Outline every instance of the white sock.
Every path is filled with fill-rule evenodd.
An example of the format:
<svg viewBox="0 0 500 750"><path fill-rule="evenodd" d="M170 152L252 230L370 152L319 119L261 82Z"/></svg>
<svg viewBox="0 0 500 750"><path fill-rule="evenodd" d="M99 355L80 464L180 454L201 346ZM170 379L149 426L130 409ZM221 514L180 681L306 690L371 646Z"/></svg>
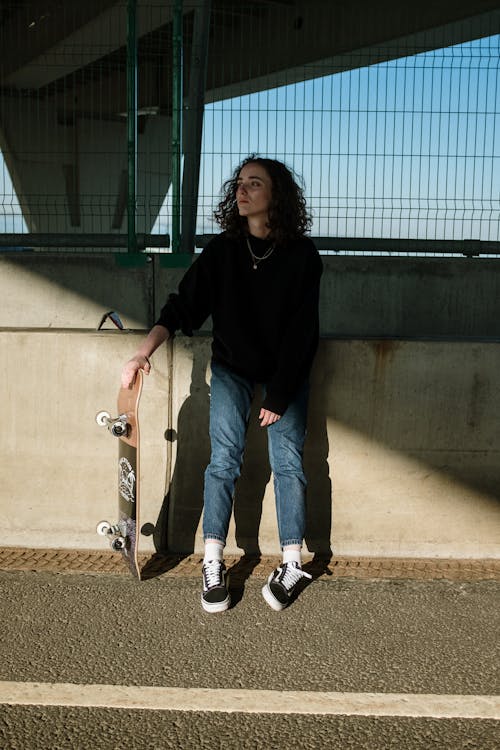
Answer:
<svg viewBox="0 0 500 750"><path fill-rule="evenodd" d="M283 550L283 563L296 562L301 567L301 548L285 547Z"/></svg>
<svg viewBox="0 0 500 750"><path fill-rule="evenodd" d="M223 543L213 540L205 543L204 562L219 560L223 560L223 553L224 547Z"/></svg>

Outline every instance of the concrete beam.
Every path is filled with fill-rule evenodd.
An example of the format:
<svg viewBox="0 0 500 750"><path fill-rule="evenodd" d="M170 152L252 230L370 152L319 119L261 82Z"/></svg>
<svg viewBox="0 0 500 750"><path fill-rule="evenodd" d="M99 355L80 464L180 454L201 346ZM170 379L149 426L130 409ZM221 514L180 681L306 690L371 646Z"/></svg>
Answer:
<svg viewBox="0 0 500 750"><path fill-rule="evenodd" d="M31 99L19 101L7 97L2 99L1 127L8 150L5 155L13 180L29 230L35 232L108 232L118 229L125 231L124 212L118 210L123 172L126 168L126 119L98 122L76 118L64 122L50 102L37 102ZM155 222L170 183L171 165L170 142L171 118L158 115L148 119L138 140L138 177L137 232L149 233ZM68 214L68 201L66 175L68 165L79 182L74 186L79 198L79 223L70 225ZM32 126L36 119L37 127Z"/></svg>
<svg viewBox="0 0 500 750"><path fill-rule="evenodd" d="M207 102L354 68L423 51L459 43L491 34L499 17L498 4L489 0L478 2L419 3L418 7L405 6L395 0L374 4L366 0L357 0L349 5L320 0L304 3L247 2L243 5L214 2L211 32L212 43L208 61ZM5 29L3 40L13 48L5 57L4 85L12 88L38 90L94 63L99 64L99 75L110 80L109 91L112 95L110 112L120 111L114 96L119 91L124 69L116 71L121 62L115 60L107 74L107 58L126 45L125 8L119 4L103 8L101 3L100 13L93 18L74 10L66 15L59 9L31 28L22 15L12 29ZM138 3L138 38L171 25L172 9L170 4L151 5L144 0ZM170 115L172 105L163 97L169 87L163 84L157 92L158 100L148 102ZM66 109L74 102L77 83L68 78L65 88L69 94ZM188 19L198 6L197 0L184 1L184 14ZM140 69L148 66L148 50L139 48ZM170 50L168 40L164 50L157 50L157 60L169 60ZM186 33L186 70L189 74L190 33ZM31 57L25 51L38 48L41 54ZM78 99L83 102L86 97L79 85ZM140 89L145 89L150 76L146 76ZM37 46L32 45L37 34L40 38ZM97 79L95 75L91 83L94 89Z"/></svg>
<svg viewBox="0 0 500 750"><path fill-rule="evenodd" d="M68 75L114 52L126 44L126 18L124 5L113 0L96 1L82 5L78 0L71 0L63 5L59 3L52 13L42 16L37 13L36 4L30 3L28 14L24 11L20 16L15 16L4 32L4 38L9 46L4 49L6 64L5 83L16 88L38 89L58 79ZM172 7L168 2L151 4L148 0L137 0L137 21L138 37L143 36L170 22L172 18ZM185 11L189 12L197 4L192 0L184 0ZM24 36L29 38L29 44L22 44ZM32 17L34 22L32 27L28 19ZM40 8L47 3L38 3Z"/></svg>

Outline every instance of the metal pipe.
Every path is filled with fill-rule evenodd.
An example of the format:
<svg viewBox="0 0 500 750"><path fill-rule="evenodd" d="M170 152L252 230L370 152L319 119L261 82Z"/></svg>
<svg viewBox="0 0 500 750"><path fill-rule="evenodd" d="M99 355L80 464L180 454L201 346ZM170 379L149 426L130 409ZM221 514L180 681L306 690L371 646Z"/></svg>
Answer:
<svg viewBox="0 0 500 750"><path fill-rule="evenodd" d="M129 234L87 233L2 233L0 237L0 248L18 250L37 248L87 248L91 247L102 248L129 248ZM163 234L135 234L137 250L150 247L161 248L170 248L170 236Z"/></svg>
<svg viewBox="0 0 500 750"><path fill-rule="evenodd" d="M310 237L319 251L365 253L418 253L423 255L438 254L461 254L466 256L489 255L500 255L500 242L473 240L421 240L369 238ZM195 246L202 249L216 235L210 234L204 234L195 236Z"/></svg>
<svg viewBox="0 0 500 750"><path fill-rule="evenodd" d="M173 62L172 85L172 244L174 252L180 252L181 218L181 166L182 144L182 108L183 86L183 4L182 0L175 0L173 14Z"/></svg>
<svg viewBox="0 0 500 750"><path fill-rule="evenodd" d="M419 253L423 255L436 254L489 255L500 256L500 242L473 240L410 240L406 239L310 237L320 251L361 253L365 252L388 253ZM128 247L128 234L111 233L0 233L0 247L4 250L12 250L36 248L87 248L91 247L102 248L121 248ZM137 249L154 248L170 248L170 238L168 234L140 234L136 235ZM195 236L195 246L202 249L216 234L205 234Z"/></svg>
<svg viewBox="0 0 500 750"><path fill-rule="evenodd" d="M137 4L136 0L127 0L127 139L127 171L128 175L127 188L127 235L128 239L127 246L129 252L137 252L136 221L136 195L137 173Z"/></svg>

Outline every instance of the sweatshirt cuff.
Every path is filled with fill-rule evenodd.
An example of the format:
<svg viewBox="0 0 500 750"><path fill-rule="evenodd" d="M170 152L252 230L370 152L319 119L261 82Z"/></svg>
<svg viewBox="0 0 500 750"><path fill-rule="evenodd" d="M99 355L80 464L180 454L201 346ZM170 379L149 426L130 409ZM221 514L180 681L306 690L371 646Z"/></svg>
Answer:
<svg viewBox="0 0 500 750"><path fill-rule="evenodd" d="M165 327L169 332L172 337L180 327L178 317L174 314L170 314L166 311L162 311L159 318L156 321L154 325L159 325Z"/></svg>
<svg viewBox="0 0 500 750"><path fill-rule="evenodd" d="M262 403L262 408L280 416L283 416L291 400L291 398L282 394L273 393L268 391Z"/></svg>

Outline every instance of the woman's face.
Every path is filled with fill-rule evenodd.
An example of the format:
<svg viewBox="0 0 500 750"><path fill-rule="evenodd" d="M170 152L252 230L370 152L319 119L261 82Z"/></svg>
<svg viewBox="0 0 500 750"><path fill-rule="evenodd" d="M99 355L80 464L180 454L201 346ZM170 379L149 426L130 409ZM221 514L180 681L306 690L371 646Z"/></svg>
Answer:
<svg viewBox="0 0 500 750"><path fill-rule="evenodd" d="M240 172L237 181L236 198L238 209L240 216L250 219L267 219L269 206L271 201L272 191L272 182L270 177L265 168L259 164L251 162L245 165Z"/></svg>

